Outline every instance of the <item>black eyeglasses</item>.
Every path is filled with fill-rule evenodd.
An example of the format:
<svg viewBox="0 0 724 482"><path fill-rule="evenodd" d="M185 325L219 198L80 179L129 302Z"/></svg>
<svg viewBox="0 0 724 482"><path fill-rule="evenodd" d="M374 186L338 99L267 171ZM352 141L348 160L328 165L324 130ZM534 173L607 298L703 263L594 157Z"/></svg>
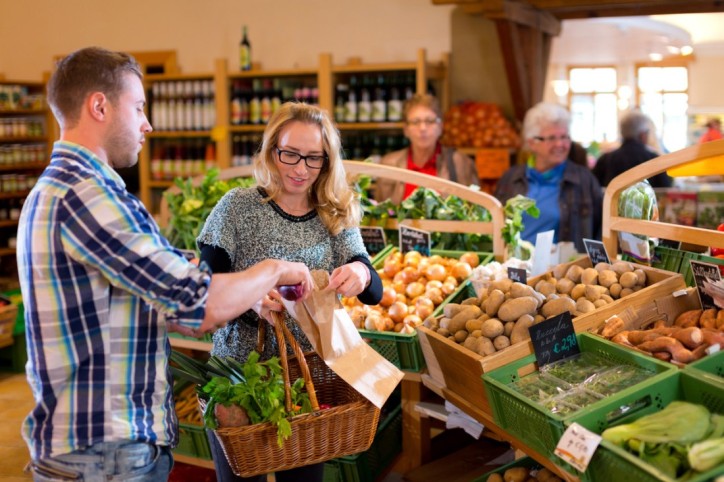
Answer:
<svg viewBox="0 0 724 482"><path fill-rule="evenodd" d="M534 136L533 139L539 142L553 143L557 141L564 142L570 142L571 140L570 136L568 135L564 135L558 136L552 135L550 136L544 137L538 136Z"/></svg>
<svg viewBox="0 0 724 482"><path fill-rule="evenodd" d="M302 160L304 160L306 167L310 169L321 169L329 158L325 155L309 155L305 156L295 152L279 149L277 146L276 150L278 154L280 162L289 165L297 165Z"/></svg>

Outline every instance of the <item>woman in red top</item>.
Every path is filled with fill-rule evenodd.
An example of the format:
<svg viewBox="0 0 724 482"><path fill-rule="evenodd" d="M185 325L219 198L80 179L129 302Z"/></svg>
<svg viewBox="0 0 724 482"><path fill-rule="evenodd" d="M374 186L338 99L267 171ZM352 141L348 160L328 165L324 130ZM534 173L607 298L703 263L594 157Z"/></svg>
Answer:
<svg viewBox="0 0 724 482"><path fill-rule="evenodd" d="M410 142L410 147L389 153L382 157L380 164L389 165L435 176L465 185L480 185L475 163L471 158L450 148L440 146L439 139L442 134L442 115L439 103L435 97L425 94L416 94L405 102L403 109L403 117L405 121L404 133ZM378 201L390 200L397 205L412 193L417 186L387 179L377 179L375 186L374 198Z"/></svg>
<svg viewBox="0 0 724 482"><path fill-rule="evenodd" d="M709 142L710 141L719 140L723 138L721 130L721 121L717 118L712 118L706 123L707 131L699 138L699 143Z"/></svg>

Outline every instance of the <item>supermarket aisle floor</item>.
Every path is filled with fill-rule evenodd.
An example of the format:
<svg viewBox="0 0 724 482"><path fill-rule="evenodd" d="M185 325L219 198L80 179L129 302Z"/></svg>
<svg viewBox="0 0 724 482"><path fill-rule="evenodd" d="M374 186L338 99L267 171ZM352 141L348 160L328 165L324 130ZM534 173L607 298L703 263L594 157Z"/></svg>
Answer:
<svg viewBox="0 0 724 482"><path fill-rule="evenodd" d="M32 476L23 472L24 467L29 460L29 455L27 447L20 434L20 429L22 421L32 408L32 394L26 382L25 375L21 373L0 372L0 432L2 436L0 440L0 482L9 482L32 481Z"/></svg>

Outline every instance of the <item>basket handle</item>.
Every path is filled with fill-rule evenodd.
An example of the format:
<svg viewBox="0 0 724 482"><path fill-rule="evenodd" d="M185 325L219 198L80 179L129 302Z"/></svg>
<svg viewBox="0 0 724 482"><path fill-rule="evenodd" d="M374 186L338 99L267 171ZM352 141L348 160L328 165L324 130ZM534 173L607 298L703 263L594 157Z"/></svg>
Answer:
<svg viewBox="0 0 724 482"><path fill-rule="evenodd" d="M292 410L291 402L291 387L288 369L288 357L286 347L286 342L290 345L298 361L313 411L319 411L319 406L314 385L309 368L302 350L296 340L287 327L283 316L281 312L272 311L271 313L274 324L274 329L280 352L281 363L283 370L283 377L285 389L285 407L288 413Z"/></svg>

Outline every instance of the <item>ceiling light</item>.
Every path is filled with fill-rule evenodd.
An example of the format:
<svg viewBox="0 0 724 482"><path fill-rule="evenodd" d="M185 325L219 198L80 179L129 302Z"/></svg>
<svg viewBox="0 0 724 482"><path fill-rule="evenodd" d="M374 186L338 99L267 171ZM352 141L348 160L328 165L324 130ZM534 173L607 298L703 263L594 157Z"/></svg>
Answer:
<svg viewBox="0 0 724 482"><path fill-rule="evenodd" d="M663 60L663 55L659 53L649 53L649 59L654 62Z"/></svg>
<svg viewBox="0 0 724 482"><path fill-rule="evenodd" d="M689 45L685 45L681 47L680 51L681 55L688 56L686 55L691 55L693 52L693 47Z"/></svg>

